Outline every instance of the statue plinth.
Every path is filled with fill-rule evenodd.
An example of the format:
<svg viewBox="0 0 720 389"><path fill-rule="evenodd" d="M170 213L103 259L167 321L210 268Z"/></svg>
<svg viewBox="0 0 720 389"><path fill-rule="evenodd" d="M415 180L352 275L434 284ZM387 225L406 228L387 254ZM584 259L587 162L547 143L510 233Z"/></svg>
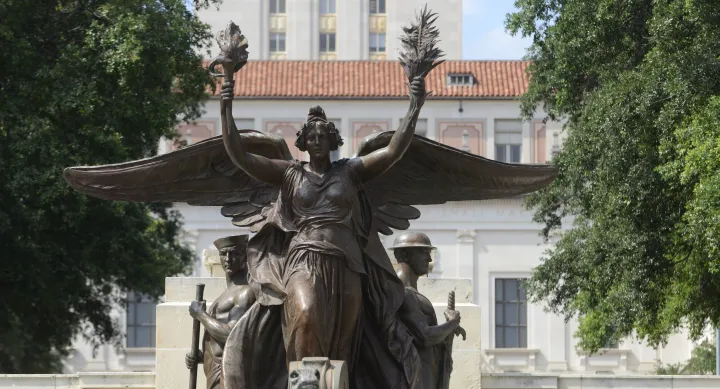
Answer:
<svg viewBox="0 0 720 389"><path fill-rule="evenodd" d="M205 283L205 300L212 301L218 297L227 287L225 277L167 277L165 284L165 302L156 306L156 388L170 389L185 388L188 384L190 373L185 364L185 355L190 352L190 344L189 340L192 333L193 320L189 314L189 305L195 298L195 288L198 283ZM198 372L197 389L206 389L205 377L201 365Z"/></svg>
<svg viewBox="0 0 720 389"><path fill-rule="evenodd" d="M175 389L188 386L189 372L185 365L185 356L190 350L188 340L192 332L192 319L188 313L189 304L195 297L195 288L198 283L205 283L205 301L213 301L226 289L227 285L222 270L219 266L219 254L215 249L205 250L203 261L206 266L210 266L210 273L218 276L210 277L166 277L165 302L156 306L156 389ZM480 307L472 302L472 282L468 279L443 279L421 278L418 282L418 288L431 299L438 318L442 318L448 302L442 301L450 290L455 290L457 297L456 309L461 313L463 326L467 329L467 339L454 342L452 355L454 361L450 384L450 389L479 389L481 360L480 345ZM197 384L197 389L206 389L204 374L199 368ZM220 272L213 271L217 267Z"/></svg>

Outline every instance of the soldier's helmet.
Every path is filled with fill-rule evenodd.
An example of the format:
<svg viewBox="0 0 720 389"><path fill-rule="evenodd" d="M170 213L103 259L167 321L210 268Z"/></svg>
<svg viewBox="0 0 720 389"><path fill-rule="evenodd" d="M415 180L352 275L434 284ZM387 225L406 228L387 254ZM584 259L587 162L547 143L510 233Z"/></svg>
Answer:
<svg viewBox="0 0 720 389"><path fill-rule="evenodd" d="M426 234L419 232L406 232L397 236L394 241L393 246L389 248L391 250L416 247L422 248L435 249L432 245L430 239Z"/></svg>

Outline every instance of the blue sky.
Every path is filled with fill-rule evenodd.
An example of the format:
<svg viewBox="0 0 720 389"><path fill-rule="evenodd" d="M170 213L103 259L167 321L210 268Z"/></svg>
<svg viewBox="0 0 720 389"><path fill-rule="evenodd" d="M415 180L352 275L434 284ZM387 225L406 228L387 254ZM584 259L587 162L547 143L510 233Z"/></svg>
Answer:
<svg viewBox="0 0 720 389"><path fill-rule="evenodd" d="M507 13L514 11L514 0L463 0L463 59L472 60L505 60L522 59L525 53L525 49L529 46L531 42L529 38L522 39L518 36L514 37L505 32L504 24Z"/></svg>

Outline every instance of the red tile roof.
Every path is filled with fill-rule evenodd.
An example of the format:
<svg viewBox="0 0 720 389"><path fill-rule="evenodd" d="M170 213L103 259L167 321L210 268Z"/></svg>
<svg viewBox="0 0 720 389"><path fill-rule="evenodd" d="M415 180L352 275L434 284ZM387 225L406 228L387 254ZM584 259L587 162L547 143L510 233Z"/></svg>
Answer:
<svg viewBox="0 0 720 389"><path fill-rule="evenodd" d="M321 99L407 99L406 79L402 68L398 61L311 61L277 60L275 61L250 61L235 77L235 98ZM426 79L426 89L434 91L430 98L439 99L468 99L517 98L527 90L529 76L526 72L529 61L447 61L432 71ZM472 86L447 86L447 75L456 73L473 75L476 83ZM217 87L216 96L221 91Z"/></svg>

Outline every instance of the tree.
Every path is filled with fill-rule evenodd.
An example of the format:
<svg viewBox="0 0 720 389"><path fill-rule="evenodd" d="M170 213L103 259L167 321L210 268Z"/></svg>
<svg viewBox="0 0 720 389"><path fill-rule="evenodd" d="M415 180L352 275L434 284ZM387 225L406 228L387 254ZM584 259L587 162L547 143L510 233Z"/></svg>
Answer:
<svg viewBox="0 0 720 389"><path fill-rule="evenodd" d="M559 241L548 251L527 284L534 302L545 302L551 312L581 319L577 334L582 348L595 352L605 344L634 335L654 346L664 345L669 335L686 326L693 338L698 339L709 324L720 324L720 113L720 11L715 0L672 1L666 0L516 0L517 12L508 15L507 26L510 32L533 38L529 52L531 78L528 91L521 99L522 115L528 119L541 104L550 119L566 119L567 138L562 151L552 161L560 171L554 184L528 198L525 205L536 210L534 220L544 224L543 235L546 239L558 233ZM559 229L572 216L572 229Z"/></svg>
<svg viewBox="0 0 720 389"><path fill-rule="evenodd" d="M654 373L660 375L714 375L716 366L716 350L715 345L706 340L693 349L690 359L685 363L670 364L666 365L658 363Z"/></svg>
<svg viewBox="0 0 720 389"><path fill-rule="evenodd" d="M86 330L94 343L117 342L121 339L110 313L113 304L122 303L122 291L132 290L156 296L161 294L165 276L187 272L194 255L180 242L181 220L168 204L139 204L102 201L74 192L62 178L63 167L115 163L154 155L161 136L172 137L177 121L198 118L210 79L202 67L201 50L210 43L208 27L199 21L181 0L111 0L25 1L0 0L0 70L0 243L2 299L0 303L0 373L42 373L59 371L74 337Z"/></svg>

